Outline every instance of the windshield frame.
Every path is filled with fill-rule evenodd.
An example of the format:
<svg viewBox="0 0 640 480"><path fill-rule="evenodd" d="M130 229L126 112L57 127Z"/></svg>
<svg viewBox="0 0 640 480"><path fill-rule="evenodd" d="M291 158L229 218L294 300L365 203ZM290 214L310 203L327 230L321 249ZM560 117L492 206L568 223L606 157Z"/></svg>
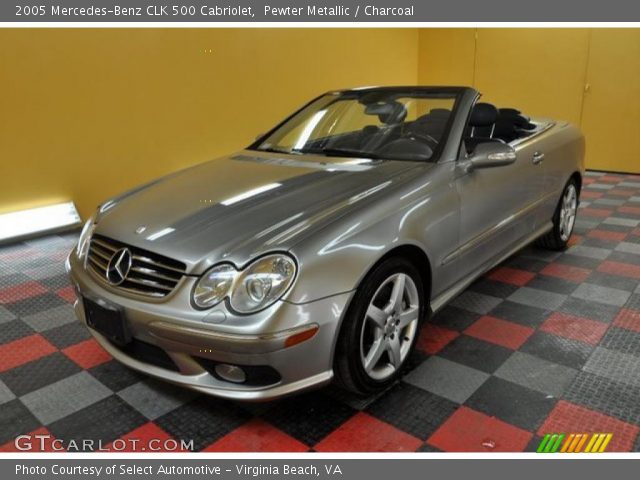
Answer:
<svg viewBox="0 0 640 480"><path fill-rule="evenodd" d="M415 162L420 163L438 163L444 149L450 138L451 128L458 115L462 98L469 87L443 86L405 86L403 87L374 87L358 89L342 90L325 92L309 101L264 134L260 136L245 149L248 150L269 153L269 150L260 147L268 138L303 111L316 102L330 95L347 99L378 93L382 94L406 96L449 96L454 102L440 142L429 159L418 159L375 157L364 153L356 158ZM293 152L274 152L282 154L302 156L307 155L324 155L321 153Z"/></svg>

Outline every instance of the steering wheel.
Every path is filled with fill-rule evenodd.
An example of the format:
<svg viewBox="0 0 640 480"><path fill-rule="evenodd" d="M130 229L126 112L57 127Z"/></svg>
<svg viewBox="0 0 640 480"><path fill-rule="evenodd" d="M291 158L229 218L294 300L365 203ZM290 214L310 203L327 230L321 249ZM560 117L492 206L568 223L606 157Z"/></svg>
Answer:
<svg viewBox="0 0 640 480"><path fill-rule="evenodd" d="M426 133L418 132L407 132L401 136L401 138L422 141L428 144L430 148L435 151L440 142L430 135Z"/></svg>

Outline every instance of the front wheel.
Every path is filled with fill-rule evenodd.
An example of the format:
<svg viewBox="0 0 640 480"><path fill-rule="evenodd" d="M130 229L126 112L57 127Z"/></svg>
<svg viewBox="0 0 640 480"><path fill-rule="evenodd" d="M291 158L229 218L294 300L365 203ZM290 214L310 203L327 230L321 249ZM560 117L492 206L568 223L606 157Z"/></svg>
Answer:
<svg viewBox="0 0 640 480"><path fill-rule="evenodd" d="M578 198L579 196L576 181L572 177L566 185L553 217L553 226L552 230L540 238L537 243L542 247L553 250L564 250L567 246L574 228L578 205Z"/></svg>
<svg viewBox="0 0 640 480"><path fill-rule="evenodd" d="M338 382L346 389L358 394L366 395L378 392L392 384L398 377L415 344L419 326L425 310L423 282L417 269L408 261L403 258L390 258L378 266L361 284L345 317L338 341L336 352L335 371Z"/></svg>

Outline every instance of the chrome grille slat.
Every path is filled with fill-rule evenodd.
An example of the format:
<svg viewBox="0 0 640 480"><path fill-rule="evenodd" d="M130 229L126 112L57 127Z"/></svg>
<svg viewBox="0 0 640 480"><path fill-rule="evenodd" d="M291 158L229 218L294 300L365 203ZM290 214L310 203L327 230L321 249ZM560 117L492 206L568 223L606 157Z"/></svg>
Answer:
<svg viewBox="0 0 640 480"><path fill-rule="evenodd" d="M93 257L89 257L89 261L93 263L96 266L102 269L103 272L105 272L107 268L108 264L100 262L99 260Z"/></svg>
<svg viewBox="0 0 640 480"><path fill-rule="evenodd" d="M134 254L133 256L133 260L136 261L168 270L184 274L184 272L174 268L164 265L158 263L151 259L150 258Z"/></svg>
<svg viewBox="0 0 640 480"><path fill-rule="evenodd" d="M164 280L171 282L175 282L179 280L180 276L177 278L168 276L161 273L156 270L144 267L140 267L134 266L130 271L134 272Z"/></svg>
<svg viewBox="0 0 640 480"><path fill-rule="evenodd" d="M148 296L159 298L165 297L164 293L151 292L144 290L137 289L129 287L125 287L119 286L118 288L124 291L132 293L139 295Z"/></svg>
<svg viewBox="0 0 640 480"><path fill-rule="evenodd" d="M95 235L91 240L89 248L87 265L100 280L114 288L137 295L161 298L172 292L185 274L186 266L178 261L99 235ZM122 248L127 248L131 253L132 265L124 281L118 285L110 284L105 277L111 257Z"/></svg>
<svg viewBox="0 0 640 480"><path fill-rule="evenodd" d="M140 278L135 278L131 276L127 276L126 282L129 282L146 286L152 287L169 292L172 290L172 287L165 286L153 281Z"/></svg>
<svg viewBox="0 0 640 480"><path fill-rule="evenodd" d="M111 257L112 256L102 253L99 249L95 248L93 249L93 253L104 260L108 263Z"/></svg>
<svg viewBox="0 0 640 480"><path fill-rule="evenodd" d="M104 242L97 239L92 239L91 241L92 245L94 243L99 246L112 252L112 253L116 251L118 248L119 247L112 246L105 243Z"/></svg>

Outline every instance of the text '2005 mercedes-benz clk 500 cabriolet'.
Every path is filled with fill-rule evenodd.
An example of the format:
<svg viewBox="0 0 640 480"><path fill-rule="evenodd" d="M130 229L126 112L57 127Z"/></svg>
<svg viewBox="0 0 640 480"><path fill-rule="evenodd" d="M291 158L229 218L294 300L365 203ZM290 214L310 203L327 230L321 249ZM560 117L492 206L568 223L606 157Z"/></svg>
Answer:
<svg viewBox="0 0 640 480"><path fill-rule="evenodd" d="M479 102L479 92L467 87L378 87L330 92L313 100L242 151L174 173L103 203L87 222L67 265L77 294L76 313L99 343L115 358L133 369L209 394L240 400L272 399L337 380L342 387L367 395L388 387L400 374L415 343L421 322L464 290L473 280L533 240L550 249L565 249L574 225L583 173L584 140L579 130L566 122L529 118L517 110Z"/></svg>

